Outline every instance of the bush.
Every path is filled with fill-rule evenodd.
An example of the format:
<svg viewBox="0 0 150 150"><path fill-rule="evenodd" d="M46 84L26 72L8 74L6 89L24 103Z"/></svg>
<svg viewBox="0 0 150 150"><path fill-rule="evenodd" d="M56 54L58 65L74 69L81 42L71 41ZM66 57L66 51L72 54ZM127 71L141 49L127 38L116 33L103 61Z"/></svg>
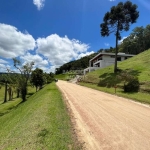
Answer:
<svg viewBox="0 0 150 150"><path fill-rule="evenodd" d="M129 81L125 86L124 84L124 92L138 92L140 86L138 78L133 78L133 79Z"/></svg>

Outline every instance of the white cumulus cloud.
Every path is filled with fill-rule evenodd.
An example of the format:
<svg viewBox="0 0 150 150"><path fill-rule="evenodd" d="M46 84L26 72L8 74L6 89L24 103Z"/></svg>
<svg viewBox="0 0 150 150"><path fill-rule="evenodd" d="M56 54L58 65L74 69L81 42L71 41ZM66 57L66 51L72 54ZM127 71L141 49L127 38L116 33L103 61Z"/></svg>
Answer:
<svg viewBox="0 0 150 150"><path fill-rule="evenodd" d="M51 64L51 65L58 66L68 62L74 59L77 59L79 55L84 54L86 54L88 49L89 49L89 45L84 43L82 43L78 40L74 39L70 40L67 36L63 37L60 37L60 36L56 34L53 34L45 38L38 38L37 41L37 53L39 53L48 58Z"/></svg>
<svg viewBox="0 0 150 150"><path fill-rule="evenodd" d="M34 68L39 67L37 68L41 68L43 71L47 72L47 69L49 64L48 60L45 59L37 54L33 55L29 53L28 53L25 55L20 57L23 61L24 64L29 63L33 61L35 63Z"/></svg>
<svg viewBox="0 0 150 150"><path fill-rule="evenodd" d="M109 46L111 45L108 43L104 43L104 45L108 47Z"/></svg>
<svg viewBox="0 0 150 150"><path fill-rule="evenodd" d="M7 64L8 62L2 59L0 59L0 65L2 63L3 64Z"/></svg>
<svg viewBox="0 0 150 150"><path fill-rule="evenodd" d="M90 52L82 53L78 55L77 59L79 59L86 56L90 55L94 53L94 51L92 51Z"/></svg>
<svg viewBox="0 0 150 150"><path fill-rule="evenodd" d="M36 5L37 9L40 10L44 7L44 4L45 0L33 0L33 4Z"/></svg>
<svg viewBox="0 0 150 150"><path fill-rule="evenodd" d="M55 68L57 68L66 63L73 60L80 59L80 58L90 54L94 53L93 51L89 52L88 50L90 47L89 45L80 41L76 39L69 39L67 36L61 37L59 35L55 34L50 35L44 38L40 38L40 36L35 42L35 39L26 31L22 32L20 31L15 27L14 26L0 23L0 72L6 71L6 68L14 69L13 66L12 61L11 63L12 58L18 57L18 59L21 59L23 64L33 61L35 62L35 67L41 68L45 72L50 72L50 71L54 72Z"/></svg>
<svg viewBox="0 0 150 150"><path fill-rule="evenodd" d="M123 40L127 38L127 36L123 37L120 41L119 39L119 44L123 42Z"/></svg>
<svg viewBox="0 0 150 150"><path fill-rule="evenodd" d="M7 68L11 68L10 67L8 64L4 64L0 62L0 72L7 72ZM4 63L5 63L5 62L4 61Z"/></svg>
<svg viewBox="0 0 150 150"><path fill-rule="evenodd" d="M33 50L35 46L35 41L33 37L29 34L27 33L23 33L17 30L17 28L13 26L5 24L0 23L0 56L6 58L11 58L16 57L22 55L27 51L29 50Z"/></svg>

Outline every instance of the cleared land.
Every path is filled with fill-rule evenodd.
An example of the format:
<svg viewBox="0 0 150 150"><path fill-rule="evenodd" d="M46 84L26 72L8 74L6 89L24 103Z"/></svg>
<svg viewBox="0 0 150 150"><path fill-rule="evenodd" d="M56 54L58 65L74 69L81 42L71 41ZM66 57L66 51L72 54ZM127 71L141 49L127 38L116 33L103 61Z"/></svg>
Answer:
<svg viewBox="0 0 150 150"><path fill-rule="evenodd" d="M57 85L61 90L64 94L73 113L73 117L75 121L79 136L85 141L85 145L86 149L93 150L149 150L150 146L150 106L134 102L127 99L105 93L99 91L84 87L64 81L58 81Z"/></svg>

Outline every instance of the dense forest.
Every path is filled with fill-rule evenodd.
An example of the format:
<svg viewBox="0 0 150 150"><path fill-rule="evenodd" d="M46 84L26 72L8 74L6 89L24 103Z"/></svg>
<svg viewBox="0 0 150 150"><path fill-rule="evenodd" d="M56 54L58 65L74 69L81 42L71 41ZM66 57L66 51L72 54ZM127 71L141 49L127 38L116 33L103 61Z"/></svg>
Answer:
<svg viewBox="0 0 150 150"><path fill-rule="evenodd" d="M88 67L89 65L89 60L93 58L94 56L98 54L99 53L96 53L83 57L80 59L69 62L61 66L60 68L56 68L56 70L55 74L60 74L67 71L74 70L83 70L83 69Z"/></svg>
<svg viewBox="0 0 150 150"><path fill-rule="evenodd" d="M150 25L148 25L144 28L143 26L134 28L130 35L123 40L123 41L119 43L119 52L121 52L129 54L135 54L135 55L140 53L150 48ZM87 68L89 65L89 60L99 53L102 52L115 52L115 48L111 47L107 49L101 49L99 50L95 53L88 56L86 56L78 60L75 60L67 63L63 65L59 68L57 68L55 73L58 74L60 74L67 71L74 70L81 70Z"/></svg>

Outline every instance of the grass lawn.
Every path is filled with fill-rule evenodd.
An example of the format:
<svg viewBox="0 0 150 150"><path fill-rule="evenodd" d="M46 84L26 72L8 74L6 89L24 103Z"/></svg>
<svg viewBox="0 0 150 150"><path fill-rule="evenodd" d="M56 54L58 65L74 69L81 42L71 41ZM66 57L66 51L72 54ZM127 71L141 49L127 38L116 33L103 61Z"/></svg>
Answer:
<svg viewBox="0 0 150 150"><path fill-rule="evenodd" d="M73 79L76 75L75 74L67 73L65 74L61 74L55 75L55 78L59 80L63 80L67 81Z"/></svg>
<svg viewBox="0 0 150 150"><path fill-rule="evenodd" d="M72 134L72 129L71 124L70 117L66 108L66 106L62 98L61 92L56 87L55 83L51 83L36 93L32 95L32 91L26 102L20 104L9 112L0 117L0 134L1 132L0 141L0 145L1 145L0 149L5 150L12 150L16 149L23 150L58 150L81 149L80 145L74 143L74 140Z"/></svg>
<svg viewBox="0 0 150 150"><path fill-rule="evenodd" d="M57 74L59 75L55 75L55 78L59 80L67 80L68 76L67 74Z"/></svg>

